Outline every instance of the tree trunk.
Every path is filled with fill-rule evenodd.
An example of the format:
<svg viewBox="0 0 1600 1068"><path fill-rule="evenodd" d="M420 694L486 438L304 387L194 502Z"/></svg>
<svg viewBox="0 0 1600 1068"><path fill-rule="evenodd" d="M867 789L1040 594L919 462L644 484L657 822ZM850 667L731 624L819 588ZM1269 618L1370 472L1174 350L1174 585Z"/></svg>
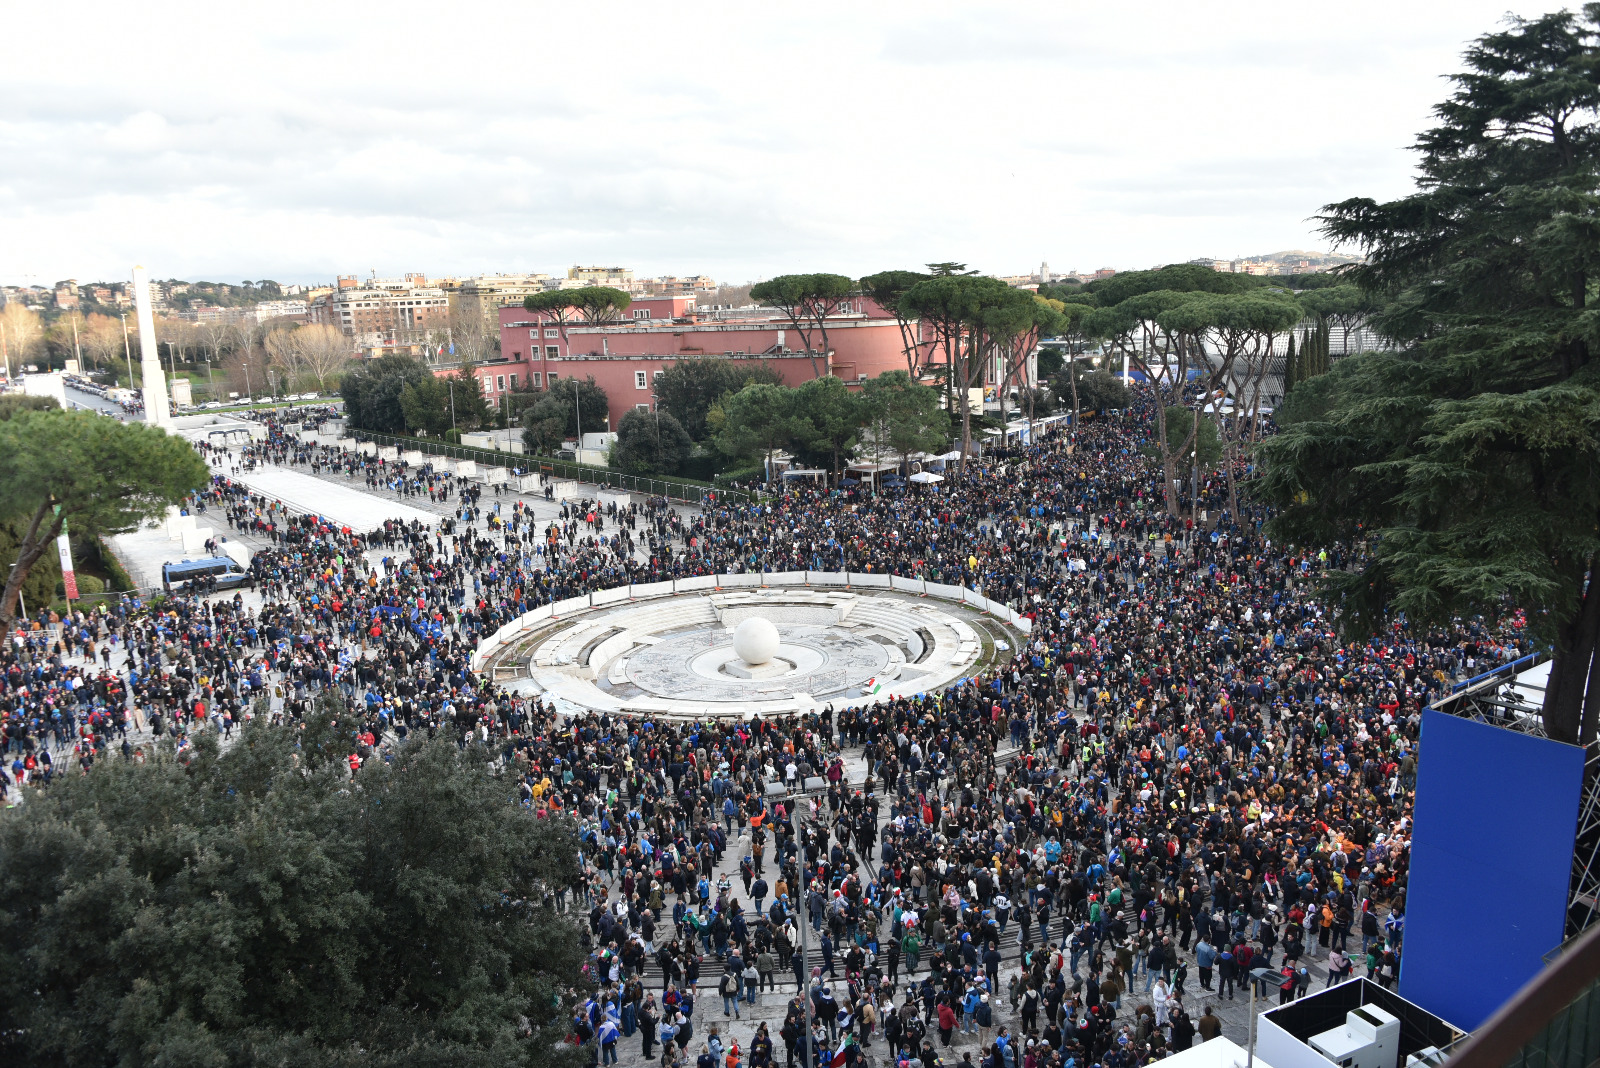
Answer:
<svg viewBox="0 0 1600 1068"><path fill-rule="evenodd" d="M1600 576L1600 553L1588 562L1589 586L1573 619L1564 629L1569 640L1558 650L1552 663L1542 714L1546 732L1553 740L1586 745L1594 740L1594 713L1584 717L1585 694L1591 689L1591 674L1600 666L1595 663L1596 644L1600 637L1600 590L1596 587Z"/></svg>
<svg viewBox="0 0 1600 1068"><path fill-rule="evenodd" d="M829 343L825 321L826 311L820 311L816 321L821 334L822 348L822 353L827 372L831 374L831 366L828 362ZM816 360L813 358L811 362L813 368L814 378L824 377L816 372Z"/></svg>
<svg viewBox="0 0 1600 1068"><path fill-rule="evenodd" d="M50 504L46 500L38 506L31 520L26 534L18 546L18 556L7 578L0 601L0 626L8 627L16 617L16 609L22 586L31 568L43 555L49 545L59 534L61 520L58 516L42 538L39 532L46 516L50 514Z"/></svg>
<svg viewBox="0 0 1600 1068"><path fill-rule="evenodd" d="M1231 433L1228 438L1229 443L1224 455L1224 460L1229 496L1230 516L1233 522L1237 523L1239 514L1237 489L1235 469L1238 444Z"/></svg>
<svg viewBox="0 0 1600 1068"><path fill-rule="evenodd" d="M1174 455L1168 447L1166 409L1158 389L1155 393L1155 401L1158 444L1163 472L1164 497L1169 515L1174 518L1178 518L1179 512L1176 488L1177 472Z"/></svg>
<svg viewBox="0 0 1600 1068"><path fill-rule="evenodd" d="M971 440L971 415L970 406L966 401L966 397L960 397L962 417L962 437L960 466L962 476L966 474L965 468L970 450Z"/></svg>

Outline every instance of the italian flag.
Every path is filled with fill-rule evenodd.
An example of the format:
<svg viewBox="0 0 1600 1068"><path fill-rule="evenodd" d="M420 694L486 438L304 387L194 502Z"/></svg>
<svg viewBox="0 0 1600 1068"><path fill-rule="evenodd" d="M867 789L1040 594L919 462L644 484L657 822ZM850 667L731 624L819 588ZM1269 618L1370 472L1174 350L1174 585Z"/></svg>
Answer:
<svg viewBox="0 0 1600 1068"><path fill-rule="evenodd" d="M864 691L866 695L872 695L877 693L883 688L883 682L876 677L871 677L864 685Z"/></svg>

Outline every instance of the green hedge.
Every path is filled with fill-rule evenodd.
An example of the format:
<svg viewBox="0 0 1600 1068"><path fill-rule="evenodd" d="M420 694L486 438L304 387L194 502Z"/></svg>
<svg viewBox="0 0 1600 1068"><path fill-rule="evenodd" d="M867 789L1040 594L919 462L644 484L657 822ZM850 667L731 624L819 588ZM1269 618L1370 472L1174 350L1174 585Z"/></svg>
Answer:
<svg viewBox="0 0 1600 1068"><path fill-rule="evenodd" d="M112 589L120 591L131 591L135 589L135 585L130 577L112 551L102 541L100 557L104 567L111 579Z"/></svg>
<svg viewBox="0 0 1600 1068"><path fill-rule="evenodd" d="M530 471L548 470L557 476L644 493L657 494L687 501L698 501L704 491L733 492L720 485L678 477L634 475L612 468L561 460L545 456L521 454L443 442L432 439L407 437L353 429L351 433L358 439L405 449L416 449L429 454L448 458L473 460L503 467L521 467Z"/></svg>

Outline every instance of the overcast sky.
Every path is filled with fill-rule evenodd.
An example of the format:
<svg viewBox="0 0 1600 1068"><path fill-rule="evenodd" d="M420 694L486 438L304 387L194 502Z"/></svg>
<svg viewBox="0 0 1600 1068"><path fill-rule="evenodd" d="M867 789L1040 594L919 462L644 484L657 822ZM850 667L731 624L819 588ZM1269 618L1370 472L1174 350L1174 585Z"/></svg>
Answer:
<svg viewBox="0 0 1600 1068"><path fill-rule="evenodd" d="M1508 8L1529 17L1557 5L1484 0L1344 2L1339 5L1224 2L916 4L423 4L396 0L380 5L91 5L9 4L0 10L8 43L0 77L0 280L8 284L125 278L136 261L160 277L321 281L339 274L558 272L575 263L631 266L642 275L707 273L730 283L804 269L859 274L953 258L992 273L1146 267L1165 262L1325 247L1309 219L1323 203L1349 196L1397 197L1412 186L1412 137L1426 125L1467 40L1496 26Z"/></svg>

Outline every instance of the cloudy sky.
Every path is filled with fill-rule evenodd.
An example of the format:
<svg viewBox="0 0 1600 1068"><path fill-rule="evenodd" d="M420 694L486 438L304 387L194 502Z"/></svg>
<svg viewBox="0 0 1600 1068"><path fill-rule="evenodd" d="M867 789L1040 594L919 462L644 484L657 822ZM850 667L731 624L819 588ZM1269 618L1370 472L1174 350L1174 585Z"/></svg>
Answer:
<svg viewBox="0 0 1600 1068"><path fill-rule="evenodd" d="M1357 0L1332 6L1242 2L866 3L784 5L511 3L425 4L394 0L380 5L79 4L68 21L50 4L0 7L8 41L0 77L0 280L8 284L123 278L137 261L160 277L321 281L340 273L559 271L576 262L630 265L643 275L707 273L732 283L801 269L860 273L953 258L994 273L1141 267L1190 258L1324 248L1309 219L1324 202L1353 195L1396 197L1411 187L1413 135L1426 124L1466 41L1495 26L1509 9L1530 17L1557 5L1496 0Z"/></svg>

